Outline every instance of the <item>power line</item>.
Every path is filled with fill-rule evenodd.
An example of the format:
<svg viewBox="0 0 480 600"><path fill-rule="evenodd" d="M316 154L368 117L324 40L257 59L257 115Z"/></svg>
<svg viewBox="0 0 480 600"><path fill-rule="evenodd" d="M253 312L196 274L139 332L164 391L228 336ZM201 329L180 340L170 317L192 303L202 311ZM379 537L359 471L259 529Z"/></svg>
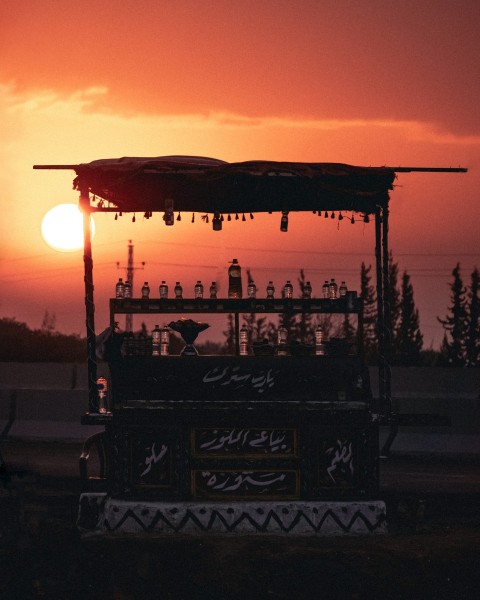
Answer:
<svg viewBox="0 0 480 600"><path fill-rule="evenodd" d="M346 256L363 256L367 254L374 254L374 250L362 252L353 252L325 251L316 251L308 249L302 250L285 250L274 248L254 248L250 247L246 248L241 246L218 246L206 244L195 244L195 248L207 248L215 250L240 250L244 252L258 252L273 253L294 254ZM394 253L394 257L472 257L476 257L480 258L480 253L469 253L461 252L441 253L434 252L430 253ZM148 244L159 244L171 246L181 246L191 248L191 244L183 242L157 241L149 241Z"/></svg>

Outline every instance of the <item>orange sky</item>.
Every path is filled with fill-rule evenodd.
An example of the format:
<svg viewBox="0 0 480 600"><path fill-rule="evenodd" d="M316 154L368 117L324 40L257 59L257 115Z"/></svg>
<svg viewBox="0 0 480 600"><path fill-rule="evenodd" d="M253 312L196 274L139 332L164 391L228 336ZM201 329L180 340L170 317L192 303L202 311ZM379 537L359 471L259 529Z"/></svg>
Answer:
<svg viewBox="0 0 480 600"><path fill-rule="evenodd" d="M124 1L18 0L0 3L1 206L0 253L3 290L0 313L39 328L46 310L56 315L58 331L84 333L82 253L63 254L52 251L41 239L40 222L45 212L56 204L78 200L71 187L74 172L32 171L32 164L88 162L95 159L120 156L203 155L230 161L262 159L400 166L468 166L469 174L400 174L391 202L391 247L401 268L410 272L426 345L437 344L442 334L435 316L445 316L451 270L459 260L465 283L478 263L480 130L478 103L480 96L480 5L477 1L437 2L272 1ZM337 229L337 223L305 215L292 218L288 235L279 234L277 216L266 216L213 234L211 227L185 219L168 229L158 220L119 223L99 215L94 246L97 330L107 324L107 300L119 275L115 261L126 264L128 239L134 239L136 261L147 261L136 281L148 279L155 290L160 279L181 280L187 290L196 280L225 279L227 262L235 255L244 267L250 266L261 287L272 277L279 286L303 267L317 289L325 277L345 278L351 289L358 288L360 261L373 262L373 226L358 225Z"/></svg>

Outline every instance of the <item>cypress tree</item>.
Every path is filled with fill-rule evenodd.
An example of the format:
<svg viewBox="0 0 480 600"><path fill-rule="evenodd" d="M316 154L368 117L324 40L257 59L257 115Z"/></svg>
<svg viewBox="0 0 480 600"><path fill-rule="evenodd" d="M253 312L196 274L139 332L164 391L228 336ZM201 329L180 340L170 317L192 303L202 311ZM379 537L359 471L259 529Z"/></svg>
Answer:
<svg viewBox="0 0 480 600"><path fill-rule="evenodd" d="M388 270L389 299L390 311L390 334L392 353L394 358L398 353L397 340L400 316L401 308L400 309L401 299L401 295L398 286L398 276L399 272L398 263L393 262L393 254L391 250L389 253Z"/></svg>
<svg viewBox="0 0 480 600"><path fill-rule="evenodd" d="M420 354L423 344L423 336L420 331L419 324L419 314L414 302L413 287L410 281L410 277L405 270L402 277L400 309L400 316L397 337L397 346L399 358L403 364L412 365L419 364Z"/></svg>
<svg viewBox="0 0 480 600"><path fill-rule="evenodd" d="M467 295L466 341L465 346L466 362L467 366L475 366L480 364L480 300L479 296L480 282L480 274L476 267L471 275L471 279L470 288Z"/></svg>
<svg viewBox="0 0 480 600"><path fill-rule="evenodd" d="M234 317L232 313L229 313L227 317L227 329L223 333L226 339L225 343L226 349L227 354L235 354L235 328Z"/></svg>
<svg viewBox="0 0 480 600"><path fill-rule="evenodd" d="M465 347L467 324L466 295L466 289L463 284L460 274L460 265L458 262L456 266L452 271L453 281L450 286L451 294L451 306L448 307L449 313L444 319L437 318L446 332L442 343L441 351L447 363L453 366L463 366L466 362Z"/></svg>
<svg viewBox="0 0 480 600"><path fill-rule="evenodd" d="M296 325L296 335L298 338L298 340L304 343L313 343L314 339L314 335L312 321L312 315L302 312L298 317ZM300 291L299 295L302 299L304 293L304 289L306 284L305 274L303 269L300 270L300 275L298 278L298 282Z"/></svg>
<svg viewBox="0 0 480 600"><path fill-rule="evenodd" d="M371 364L377 359L377 318L376 295L374 287L370 284L371 278L370 272L372 268L370 264L367 268L364 262L361 263L360 288L360 294L363 300L364 307L363 326L363 337L366 362Z"/></svg>

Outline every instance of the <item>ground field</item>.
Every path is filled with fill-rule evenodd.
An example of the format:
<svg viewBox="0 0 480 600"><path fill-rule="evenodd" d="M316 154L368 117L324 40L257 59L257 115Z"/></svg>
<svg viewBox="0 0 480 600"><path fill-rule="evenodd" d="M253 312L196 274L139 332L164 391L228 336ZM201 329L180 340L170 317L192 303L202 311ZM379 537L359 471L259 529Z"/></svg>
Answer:
<svg viewBox="0 0 480 600"><path fill-rule="evenodd" d="M307 538L243 536L212 536L114 539L110 538L79 539L75 526L79 487L77 473L80 448L77 444L9 442L1 448L8 466L0 485L0 598L20 600L33 598L121 600L140 599L223 599L403 599L478 599L480 595L480 463L479 457L394 456L381 462L381 498L386 501L389 534L376 536Z"/></svg>

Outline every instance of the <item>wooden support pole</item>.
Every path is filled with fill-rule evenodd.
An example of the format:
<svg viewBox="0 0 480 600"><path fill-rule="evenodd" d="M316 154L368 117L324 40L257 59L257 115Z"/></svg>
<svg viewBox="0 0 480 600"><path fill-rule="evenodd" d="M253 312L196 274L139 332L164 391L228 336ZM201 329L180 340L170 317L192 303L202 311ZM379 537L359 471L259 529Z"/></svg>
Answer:
<svg viewBox="0 0 480 600"><path fill-rule="evenodd" d="M89 193L88 186L80 185L80 205L83 215L84 241L84 276L85 298L86 320L88 382L89 402L89 413L98 413L97 363L96 360L96 341L94 315L95 310L94 299L93 270L93 266L91 236L91 217Z"/></svg>

